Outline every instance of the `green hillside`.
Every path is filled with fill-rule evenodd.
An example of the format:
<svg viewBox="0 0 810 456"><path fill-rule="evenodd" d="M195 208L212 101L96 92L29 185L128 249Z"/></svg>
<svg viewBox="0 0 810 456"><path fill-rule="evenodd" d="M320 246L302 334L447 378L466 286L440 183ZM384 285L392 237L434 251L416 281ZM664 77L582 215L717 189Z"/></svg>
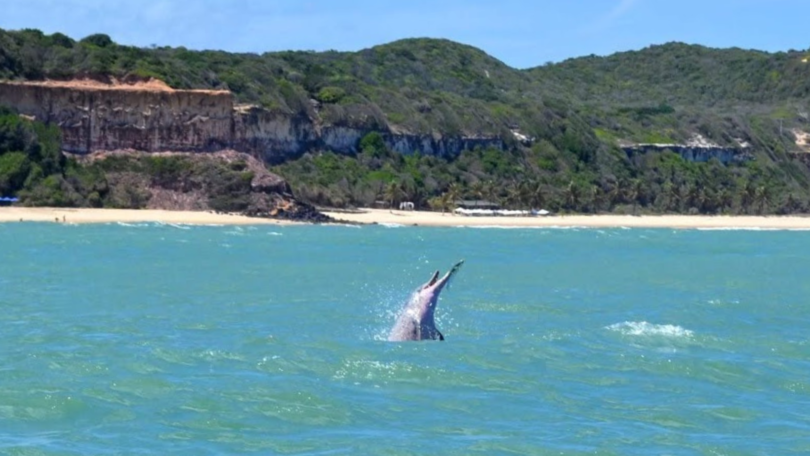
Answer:
<svg viewBox="0 0 810 456"><path fill-rule="evenodd" d="M233 91L239 102L258 104L270 110L319 118L321 122L364 128L371 132L363 141L362 153L351 157L316 151L272 169L287 178L298 196L317 204L341 206L407 199L439 208L455 197L493 198L510 207L545 207L553 210L582 212L619 211L718 213L783 213L804 211L810 201L810 172L797 156L792 129L810 130L806 124L810 85L806 52L769 53L738 49L714 49L676 42L603 57L582 57L526 70L513 69L476 48L445 40L407 39L355 52L284 52L244 54L162 47L146 49L119 45L103 34L75 40L61 34L46 35L36 30L0 31L0 78L22 79L67 78L79 75L107 75L160 78L175 88L219 88ZM373 131L393 131L450 135L501 135L509 150L475 150L450 159L390 153ZM727 148L748 144L755 160L739 164L691 163L670 152L641 155L630 161L619 146L626 143L682 143L698 138ZM535 139L530 145L519 144L510 129ZM317 113L310 99L321 103Z"/></svg>

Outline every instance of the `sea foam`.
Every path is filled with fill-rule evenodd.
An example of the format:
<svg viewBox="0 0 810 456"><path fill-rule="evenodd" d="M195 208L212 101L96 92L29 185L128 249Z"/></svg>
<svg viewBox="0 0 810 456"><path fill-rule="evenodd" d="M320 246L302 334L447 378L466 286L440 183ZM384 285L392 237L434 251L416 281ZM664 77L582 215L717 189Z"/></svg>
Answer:
<svg viewBox="0 0 810 456"><path fill-rule="evenodd" d="M693 336L693 331L684 328L680 326L667 324L662 325L654 324L644 321L639 322L631 321L628 321L607 326L606 329L618 332L624 335L635 336L653 336L676 337L684 337L688 338Z"/></svg>

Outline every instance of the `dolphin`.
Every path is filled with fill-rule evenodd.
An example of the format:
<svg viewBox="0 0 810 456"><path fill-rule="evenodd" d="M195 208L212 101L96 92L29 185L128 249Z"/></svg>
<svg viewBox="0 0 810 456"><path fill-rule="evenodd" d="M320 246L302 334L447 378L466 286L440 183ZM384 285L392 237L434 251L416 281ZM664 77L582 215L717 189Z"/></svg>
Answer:
<svg viewBox="0 0 810 456"><path fill-rule="evenodd" d="M388 341L435 340L444 341L444 335L435 327L434 312L440 294L451 278L460 268L465 260L461 260L452 267L440 280L438 269L427 282L412 293L409 300L400 313L388 336Z"/></svg>

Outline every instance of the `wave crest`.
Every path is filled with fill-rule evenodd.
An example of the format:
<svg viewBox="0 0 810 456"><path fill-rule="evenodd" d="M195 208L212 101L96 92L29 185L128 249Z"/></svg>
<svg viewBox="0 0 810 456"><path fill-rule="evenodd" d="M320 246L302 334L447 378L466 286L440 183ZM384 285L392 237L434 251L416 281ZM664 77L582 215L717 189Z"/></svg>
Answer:
<svg viewBox="0 0 810 456"><path fill-rule="evenodd" d="M637 336L654 336L677 337L688 338L693 336L693 331L684 328L680 326L667 324L662 325L654 324L645 321L637 322L628 321L615 324L605 327L609 330L618 332L624 335Z"/></svg>

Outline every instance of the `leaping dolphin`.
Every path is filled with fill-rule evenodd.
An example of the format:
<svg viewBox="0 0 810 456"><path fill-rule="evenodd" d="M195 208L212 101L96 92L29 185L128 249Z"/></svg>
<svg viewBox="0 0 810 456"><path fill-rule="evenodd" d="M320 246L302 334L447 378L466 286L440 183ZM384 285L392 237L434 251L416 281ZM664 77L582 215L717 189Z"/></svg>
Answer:
<svg viewBox="0 0 810 456"><path fill-rule="evenodd" d="M409 300L400 313L395 324L391 330L387 340L391 341L430 340L444 340L442 333L435 327L434 314L439 295L450 279L460 268L464 260L457 262L440 280L438 269L432 276L430 280L412 293Z"/></svg>

